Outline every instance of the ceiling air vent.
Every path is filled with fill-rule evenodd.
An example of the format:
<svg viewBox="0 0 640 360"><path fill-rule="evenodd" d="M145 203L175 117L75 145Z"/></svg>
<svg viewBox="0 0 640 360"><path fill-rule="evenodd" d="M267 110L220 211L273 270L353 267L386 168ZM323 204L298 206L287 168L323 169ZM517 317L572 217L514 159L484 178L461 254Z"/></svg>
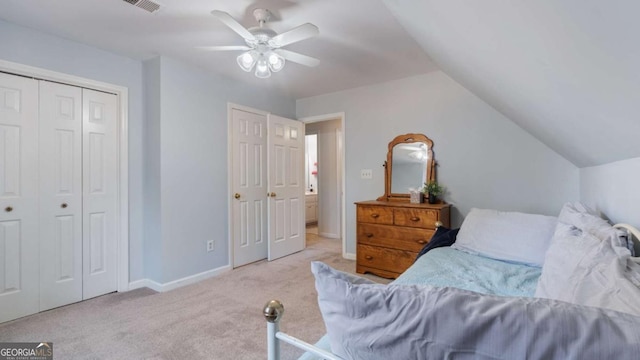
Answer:
<svg viewBox="0 0 640 360"><path fill-rule="evenodd" d="M151 13L152 13L160 9L160 5L152 1L148 0L122 0L125 1L125 2L145 10Z"/></svg>

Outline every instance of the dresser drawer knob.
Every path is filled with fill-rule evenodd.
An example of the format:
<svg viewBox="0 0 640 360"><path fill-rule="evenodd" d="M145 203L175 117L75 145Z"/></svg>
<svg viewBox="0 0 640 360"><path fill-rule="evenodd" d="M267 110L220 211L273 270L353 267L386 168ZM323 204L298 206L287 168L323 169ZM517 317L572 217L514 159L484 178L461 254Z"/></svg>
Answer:
<svg viewBox="0 0 640 360"><path fill-rule="evenodd" d="M370 255L366 255L365 258L367 260L373 260L373 257Z"/></svg>
<svg viewBox="0 0 640 360"><path fill-rule="evenodd" d="M366 233L365 236L369 238L373 237L374 236L373 233Z"/></svg>
<svg viewBox="0 0 640 360"><path fill-rule="evenodd" d="M416 222L420 220L420 218L418 217L411 217L410 220Z"/></svg>
<svg viewBox="0 0 640 360"><path fill-rule="evenodd" d="M370 215L372 216L371 217L375 219L379 217L380 215L375 213Z"/></svg>
<svg viewBox="0 0 640 360"><path fill-rule="evenodd" d="M422 239L419 240L417 240L417 244L418 243L422 245L426 244L428 242Z"/></svg>

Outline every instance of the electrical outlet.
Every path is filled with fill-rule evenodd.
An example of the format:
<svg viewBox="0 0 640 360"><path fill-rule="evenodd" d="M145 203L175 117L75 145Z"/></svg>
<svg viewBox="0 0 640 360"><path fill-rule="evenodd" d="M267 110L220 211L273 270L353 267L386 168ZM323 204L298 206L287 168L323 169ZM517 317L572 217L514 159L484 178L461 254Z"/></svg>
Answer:
<svg viewBox="0 0 640 360"><path fill-rule="evenodd" d="M210 252L214 250L214 240L211 240L207 241L207 252Z"/></svg>
<svg viewBox="0 0 640 360"><path fill-rule="evenodd" d="M370 169L361 169L361 179L372 179L372 170Z"/></svg>

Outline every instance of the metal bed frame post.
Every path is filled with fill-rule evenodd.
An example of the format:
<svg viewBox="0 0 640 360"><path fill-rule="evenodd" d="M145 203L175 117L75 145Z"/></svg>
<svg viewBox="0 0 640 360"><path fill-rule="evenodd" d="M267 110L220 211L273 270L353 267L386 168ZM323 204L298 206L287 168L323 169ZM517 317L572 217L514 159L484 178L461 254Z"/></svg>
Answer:
<svg viewBox="0 0 640 360"><path fill-rule="evenodd" d="M268 356L268 360L280 360L280 343L276 336L279 331L279 323L284 311L284 306L279 300L271 300L265 305L263 313L267 321L267 334Z"/></svg>
<svg viewBox="0 0 640 360"><path fill-rule="evenodd" d="M305 342L292 336L279 331L279 324L284 312L284 306L279 300L271 300L264 306L263 314L267 321L267 332L268 360L280 360L280 341L283 341L291 345L327 360L342 360L341 358L332 353Z"/></svg>

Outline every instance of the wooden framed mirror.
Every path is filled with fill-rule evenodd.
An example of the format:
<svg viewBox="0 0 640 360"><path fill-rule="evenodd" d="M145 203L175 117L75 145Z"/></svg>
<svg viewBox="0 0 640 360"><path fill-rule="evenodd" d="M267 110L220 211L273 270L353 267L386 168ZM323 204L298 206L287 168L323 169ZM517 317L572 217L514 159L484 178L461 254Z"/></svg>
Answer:
<svg viewBox="0 0 640 360"><path fill-rule="evenodd" d="M409 188L414 188L421 189L425 182L436 180L436 174L435 170L436 164L433 151L433 141L425 135L421 134L409 133L411 134L400 135L394 138L388 145L387 159L385 165L385 194L377 200L384 201L410 201Z"/></svg>

